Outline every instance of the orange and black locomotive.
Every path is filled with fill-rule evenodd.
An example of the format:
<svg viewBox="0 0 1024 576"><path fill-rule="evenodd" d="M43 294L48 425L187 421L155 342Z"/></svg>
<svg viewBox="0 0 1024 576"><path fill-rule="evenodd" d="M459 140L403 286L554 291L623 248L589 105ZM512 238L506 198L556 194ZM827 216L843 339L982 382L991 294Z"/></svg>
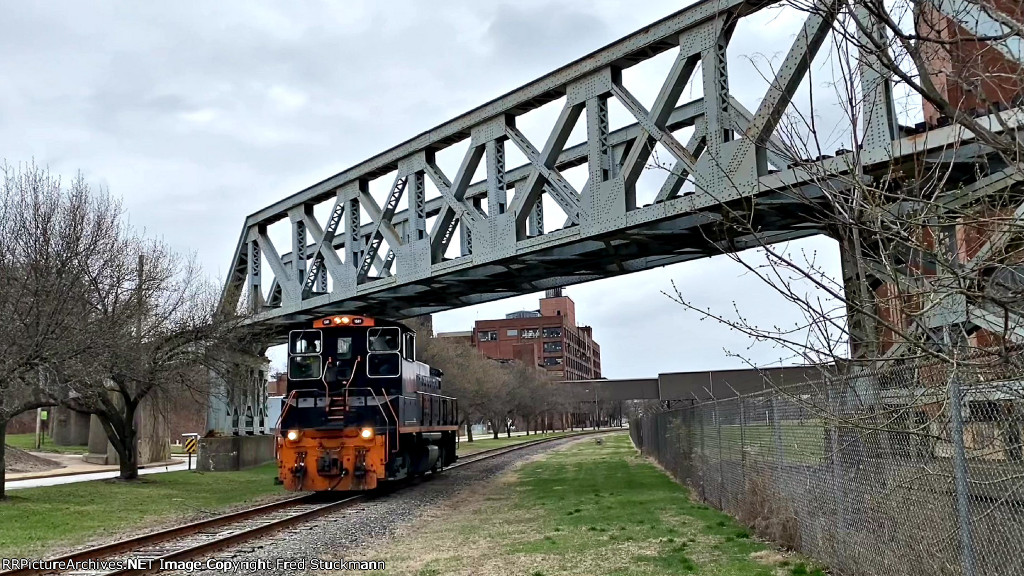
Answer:
<svg viewBox="0 0 1024 576"><path fill-rule="evenodd" d="M291 331L288 344L287 394L282 409L276 448L280 479L289 491L344 491L373 489L380 483L440 470L455 461L458 418L456 399L440 395L442 372L416 360L416 333L401 323L354 315L339 315L315 320L311 328Z"/></svg>

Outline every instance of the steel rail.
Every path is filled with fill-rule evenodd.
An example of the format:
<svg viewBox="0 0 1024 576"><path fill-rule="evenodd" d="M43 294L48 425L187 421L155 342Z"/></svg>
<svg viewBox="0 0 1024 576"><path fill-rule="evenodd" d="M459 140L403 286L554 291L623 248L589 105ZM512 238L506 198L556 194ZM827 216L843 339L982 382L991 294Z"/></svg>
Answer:
<svg viewBox="0 0 1024 576"><path fill-rule="evenodd" d="M325 494L307 494L119 541L98 546L41 561L46 565L69 565L89 561L120 562L126 566L130 559L148 562L148 567L73 571L77 576L91 575L122 576L159 573L161 562L181 561L212 553L230 546L367 501L370 497L391 493L387 491L360 493L337 501L323 502ZM466 466L537 445L572 438L618 430L614 429L584 431L494 448L466 455L466 460L457 462L444 470ZM64 573L60 570L26 568L0 572L0 576L29 576ZM120 553L129 553L125 558L114 558Z"/></svg>

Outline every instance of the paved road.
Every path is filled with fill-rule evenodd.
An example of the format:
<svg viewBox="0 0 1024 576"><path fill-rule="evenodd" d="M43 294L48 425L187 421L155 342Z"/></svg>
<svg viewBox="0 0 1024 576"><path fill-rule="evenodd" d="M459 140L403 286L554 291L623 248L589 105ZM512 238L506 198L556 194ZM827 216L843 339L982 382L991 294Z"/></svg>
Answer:
<svg viewBox="0 0 1024 576"><path fill-rule="evenodd" d="M106 471L102 472L63 476L49 477L7 481L5 485L6 490L11 490L82 482L114 478L118 476L118 471ZM154 468L146 468L138 470L140 475L168 472L187 469L187 462L183 461L179 464Z"/></svg>

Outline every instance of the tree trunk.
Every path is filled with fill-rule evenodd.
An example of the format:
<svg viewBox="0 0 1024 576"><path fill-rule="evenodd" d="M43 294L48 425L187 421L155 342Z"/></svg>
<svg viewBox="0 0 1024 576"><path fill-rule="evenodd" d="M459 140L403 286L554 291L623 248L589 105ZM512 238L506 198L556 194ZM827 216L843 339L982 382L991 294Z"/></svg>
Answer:
<svg viewBox="0 0 1024 576"><path fill-rule="evenodd" d="M499 437L499 432L500 432L497 420L493 419L492 418L491 423L492 427L493 439L497 440Z"/></svg>
<svg viewBox="0 0 1024 576"><path fill-rule="evenodd" d="M109 418L100 414L100 420L104 425L104 429L113 448L118 455L119 463L119 480L134 480L138 478L138 460L137 439L138 433L135 427L135 416L136 408L133 404L128 403L120 408L124 411L117 417L117 425Z"/></svg>
<svg viewBox="0 0 1024 576"><path fill-rule="evenodd" d="M138 456L136 432L133 427L129 427L125 432L125 441L123 446L115 446L115 450L118 452L119 460L119 479L126 480L134 480L138 478Z"/></svg>
<svg viewBox="0 0 1024 576"><path fill-rule="evenodd" d="M467 437L467 442L472 443L473 441L472 424L468 423L467 423L466 427Z"/></svg>
<svg viewBox="0 0 1024 576"><path fill-rule="evenodd" d="M6 476L5 469L6 463L5 459L6 453L6 448L5 444L7 423L8 423L6 419L0 419L0 501L6 498L5 488Z"/></svg>

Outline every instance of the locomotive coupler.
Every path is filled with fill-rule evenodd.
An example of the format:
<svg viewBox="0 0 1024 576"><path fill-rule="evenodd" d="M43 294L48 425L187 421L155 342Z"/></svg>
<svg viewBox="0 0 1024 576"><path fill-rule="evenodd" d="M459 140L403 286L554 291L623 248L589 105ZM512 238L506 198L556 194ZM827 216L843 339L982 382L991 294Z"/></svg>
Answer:
<svg viewBox="0 0 1024 576"><path fill-rule="evenodd" d="M366 466L365 462L366 454L366 449L361 448L356 450L356 454L353 473L355 477L360 478L365 477L366 473Z"/></svg>
<svg viewBox="0 0 1024 576"><path fill-rule="evenodd" d="M341 460L337 452L325 451L320 456L317 461L317 471L320 476L340 476L344 477L347 471L343 468Z"/></svg>

